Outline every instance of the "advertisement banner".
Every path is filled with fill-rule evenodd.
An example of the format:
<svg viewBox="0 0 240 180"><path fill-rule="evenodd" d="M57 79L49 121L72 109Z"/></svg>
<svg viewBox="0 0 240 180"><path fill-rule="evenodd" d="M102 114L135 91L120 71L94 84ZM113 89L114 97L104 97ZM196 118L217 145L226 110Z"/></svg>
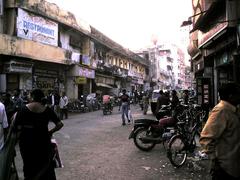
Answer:
<svg viewBox="0 0 240 180"><path fill-rule="evenodd" d="M58 46L58 24L54 22L27 12L21 9L18 9L17 26L17 36L22 38L47 44L55 46Z"/></svg>
<svg viewBox="0 0 240 180"><path fill-rule="evenodd" d="M95 77L95 71L93 70L82 67L79 67L78 77L79 76L86 77L92 79L96 78Z"/></svg>

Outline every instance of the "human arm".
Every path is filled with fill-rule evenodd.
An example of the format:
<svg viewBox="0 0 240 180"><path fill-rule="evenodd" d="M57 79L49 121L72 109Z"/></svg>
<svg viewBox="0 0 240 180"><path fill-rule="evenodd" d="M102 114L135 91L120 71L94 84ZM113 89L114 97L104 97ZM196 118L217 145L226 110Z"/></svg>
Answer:
<svg viewBox="0 0 240 180"><path fill-rule="evenodd" d="M2 125L3 129L4 137L7 137L8 129L9 125L8 124L7 115L6 114L5 107L3 107L3 110L1 115L2 117L1 116L2 121Z"/></svg>
<svg viewBox="0 0 240 180"><path fill-rule="evenodd" d="M64 124L62 122L57 116L54 111L49 108L49 113L48 111L50 118L50 120L56 125L51 129L49 131L49 135L52 136L52 134L59 130L63 127Z"/></svg>
<svg viewBox="0 0 240 180"><path fill-rule="evenodd" d="M52 137L52 133L53 134L57 131L61 129L64 125L63 125L62 121L58 121L60 122L57 122L53 128L49 130L50 137L51 135Z"/></svg>
<svg viewBox="0 0 240 180"><path fill-rule="evenodd" d="M65 102L65 105L63 106L67 107L68 103L68 99L66 95L64 98Z"/></svg>
<svg viewBox="0 0 240 180"><path fill-rule="evenodd" d="M52 102L51 106L54 106L55 102L54 99L54 95L51 95L51 102Z"/></svg>

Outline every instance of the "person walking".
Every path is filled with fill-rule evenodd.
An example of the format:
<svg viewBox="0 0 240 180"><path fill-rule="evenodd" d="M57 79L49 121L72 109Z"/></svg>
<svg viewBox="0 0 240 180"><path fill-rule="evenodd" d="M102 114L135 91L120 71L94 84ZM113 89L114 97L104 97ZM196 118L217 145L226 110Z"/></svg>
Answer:
<svg viewBox="0 0 240 180"><path fill-rule="evenodd" d="M1 150L4 144L7 130L8 126L8 122L6 113L4 104L1 101L0 103L0 150Z"/></svg>
<svg viewBox="0 0 240 180"><path fill-rule="evenodd" d="M13 111L15 111L14 104L13 99L12 101L11 95L10 93L6 93L3 103L5 107L5 110L7 115L8 123L10 124L11 117L12 117L15 112Z"/></svg>
<svg viewBox="0 0 240 180"><path fill-rule="evenodd" d="M225 179L230 180L240 179L240 121L239 117L237 113L237 105L240 104L240 85L235 83L227 83L219 88L219 92L220 102L214 107L210 113L207 121L201 133L200 139L200 143L202 147L202 153L207 154L210 159L211 163L211 174L213 180L221 180Z"/></svg>
<svg viewBox="0 0 240 180"><path fill-rule="evenodd" d="M127 119L128 123L130 123L130 120L128 116L128 112L130 108L129 96L126 94L126 90L124 88L122 91L122 95L120 97L121 101L122 117L122 124L123 126L126 125L125 120L125 116Z"/></svg>
<svg viewBox="0 0 240 180"><path fill-rule="evenodd" d="M177 94L176 90L172 90L171 95L171 99L170 103L171 101L171 106L173 110L180 104L179 99L177 95Z"/></svg>
<svg viewBox="0 0 240 180"><path fill-rule="evenodd" d="M63 115L65 115L65 119L68 119L68 111L67 107L68 103L68 97L67 97L65 92L63 92L61 97L60 98L59 106L60 108L60 119L63 120Z"/></svg>
<svg viewBox="0 0 240 180"><path fill-rule="evenodd" d="M14 105L14 112L20 111L23 107L24 106L24 102L21 96L21 92L20 89L15 89L14 92L13 101L14 103L13 107Z"/></svg>
<svg viewBox="0 0 240 180"><path fill-rule="evenodd" d="M24 180L30 180L34 179L43 180L56 180L53 161L53 151L51 143L51 137L53 133L59 130L63 127L63 123L59 119L52 109L42 104L42 100L44 99L44 93L40 89L36 89L31 92L32 101L28 104L22 108L22 110L17 112L15 116L15 122L14 127L15 131L19 134L19 143L20 153L23 160L23 166ZM54 127L49 130L48 125L51 120L55 125Z"/></svg>
<svg viewBox="0 0 240 180"><path fill-rule="evenodd" d="M157 100L157 104L155 114L156 118L159 119L159 111L162 107L162 105L169 105L170 101L169 97L166 96L162 90L160 90L159 93L160 94Z"/></svg>

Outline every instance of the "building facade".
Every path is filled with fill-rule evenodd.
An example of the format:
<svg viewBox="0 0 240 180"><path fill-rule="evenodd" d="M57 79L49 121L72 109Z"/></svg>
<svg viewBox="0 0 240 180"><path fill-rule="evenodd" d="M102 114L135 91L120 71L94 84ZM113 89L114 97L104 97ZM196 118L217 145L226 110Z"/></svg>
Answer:
<svg viewBox="0 0 240 180"><path fill-rule="evenodd" d="M191 78L190 74L192 73L185 71L190 68L189 67L185 62L185 57L186 59L184 52L178 47L175 45L164 44L160 45L155 45L152 47L142 51L136 52L139 54L145 54L149 58L150 64L150 72L149 74L151 79L151 83L150 84L152 89L159 89L170 90L174 89L178 90L183 89L189 89L191 86L190 81L191 83Z"/></svg>
<svg viewBox="0 0 240 180"><path fill-rule="evenodd" d="M73 14L60 9L54 4L41 0L29 0L21 1L7 0L0 6L3 7L0 16L0 92L10 92L17 88L23 91L29 91L35 88L40 88L46 93L50 90L57 90L59 93L66 92L69 98L79 98L79 95L93 93L99 91L106 93L123 88L127 88L131 89L143 86L144 82L148 82L148 64L146 60L127 50L82 20L76 19Z"/></svg>
<svg viewBox="0 0 240 180"><path fill-rule="evenodd" d="M188 51L191 57L191 65L196 84L197 98L199 104L209 104L212 108L218 101L218 88L223 84L229 82L240 82L239 73L240 68L239 61L239 25L238 21L240 16L240 2L237 0L217 0L213 1L201 0L192 0L193 10L193 14L192 18L193 26L190 32L190 43L188 49Z"/></svg>

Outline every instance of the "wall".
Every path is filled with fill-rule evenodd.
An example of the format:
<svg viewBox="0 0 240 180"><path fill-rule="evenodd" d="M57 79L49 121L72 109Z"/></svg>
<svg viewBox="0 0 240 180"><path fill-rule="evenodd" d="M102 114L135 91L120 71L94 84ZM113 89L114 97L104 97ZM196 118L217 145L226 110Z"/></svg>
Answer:
<svg viewBox="0 0 240 180"><path fill-rule="evenodd" d="M48 62L52 62L56 63L65 64L65 58L66 60L65 54L66 52L60 48L55 47L48 45L41 44L36 42L19 38L13 37L6 35L0 34L0 54L11 55L30 58L44 61Z"/></svg>

